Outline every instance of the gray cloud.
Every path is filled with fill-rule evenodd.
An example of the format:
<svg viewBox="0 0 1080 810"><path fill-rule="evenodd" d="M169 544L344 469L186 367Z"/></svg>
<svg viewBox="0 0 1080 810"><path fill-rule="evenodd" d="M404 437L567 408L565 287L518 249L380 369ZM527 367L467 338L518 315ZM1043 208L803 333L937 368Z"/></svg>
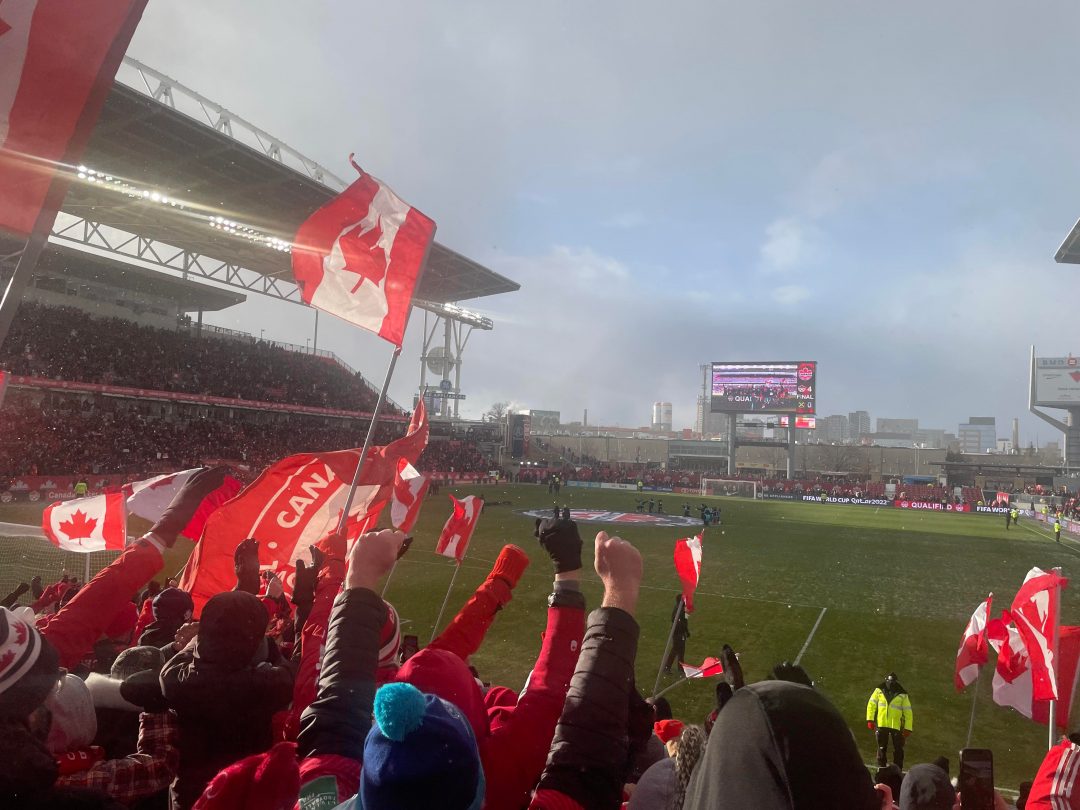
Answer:
<svg viewBox="0 0 1080 810"><path fill-rule="evenodd" d="M680 425L691 420L700 363L715 359L818 358L824 412L868 408L876 415L917 415L924 423L949 428L973 412L1008 418L1025 411L1026 347L1033 342L1055 355L1077 348L1067 306L1077 276L1050 261L1054 248L1080 211L1072 81L1080 66L1073 40L1080 8L1064 0L1021 6L1004 0L946 5L919 2L890 7L846 2L671 3L662 15L645 2L511 4L475 1L394 5L192 0L150 5L130 52L259 124L344 175L348 152L439 222L439 240L522 282L521 293L471 303L497 320L496 333L474 336L465 373L469 413L502 398L625 424L645 423L653 399L672 399ZM386 353L378 343L324 317L319 341L378 379ZM260 322L303 344L311 315L263 301L222 317L257 332ZM393 391L407 401L416 383L414 358ZM406 351L418 357L418 329L412 327Z"/></svg>

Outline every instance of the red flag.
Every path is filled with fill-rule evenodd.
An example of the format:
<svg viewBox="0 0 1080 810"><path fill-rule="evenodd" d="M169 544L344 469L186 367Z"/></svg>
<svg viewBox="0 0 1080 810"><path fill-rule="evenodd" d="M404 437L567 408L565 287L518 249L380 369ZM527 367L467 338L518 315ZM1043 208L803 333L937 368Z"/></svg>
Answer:
<svg viewBox="0 0 1080 810"><path fill-rule="evenodd" d="M277 573L285 585L286 593L291 593L296 560L305 555L308 548L336 529L361 452L356 449L324 453L294 455L278 462L266 470L241 493L209 516L200 540L186 566L180 587L190 592L198 610L211 596L234 587L233 551L244 538L253 537L260 541L260 567ZM414 437L406 436L384 447L375 447L368 453L345 533L352 540L373 523L390 497L399 457L412 461L418 444Z"/></svg>
<svg viewBox="0 0 1080 810"><path fill-rule="evenodd" d="M1049 700L1036 700L1033 696L1032 670L1026 644L1015 626L1008 626L1001 620L991 620L988 632L992 646L999 650L993 681L993 700L999 705L1013 708L1024 716L1045 725L1049 723ZM1059 639L1057 677L1057 689L1060 696L1057 701L1056 725L1061 728L1069 728L1069 717L1077 686L1077 677L1080 661L1080 627L1067 626L1059 628ZM1004 613L1005 619L1010 619L1009 613Z"/></svg>
<svg viewBox="0 0 1080 810"><path fill-rule="evenodd" d="M706 657L700 666L695 667L682 662L680 664L686 678L707 678L722 675L724 670L722 665L716 658L710 657Z"/></svg>
<svg viewBox="0 0 1080 810"><path fill-rule="evenodd" d="M200 468L195 468L174 473L165 474L141 481L124 484L121 489L126 498L127 511L152 523L158 519L184 484ZM193 540L198 540L209 516L214 510L237 495L242 487L240 481L228 475L221 487L206 496L181 534Z"/></svg>
<svg viewBox="0 0 1080 810"><path fill-rule="evenodd" d="M428 490L429 480L403 458L399 460L398 469L394 483L391 507L391 522L394 527L405 533L409 532L417 520L423 500Z"/></svg>
<svg viewBox="0 0 1080 810"><path fill-rule="evenodd" d="M704 530L696 536L691 538L684 538L676 541L674 552L674 561L675 567L682 584L683 596L687 613L693 612L693 596L699 581L702 557L702 545Z"/></svg>
<svg viewBox="0 0 1080 810"><path fill-rule="evenodd" d="M106 550L123 550L126 543L126 519L123 494L117 492L53 503L44 510L42 517L42 528L48 538L61 549L83 553Z"/></svg>
<svg viewBox="0 0 1080 810"><path fill-rule="evenodd" d="M2 406L7 385L9 373L2 370L0 370L0 406Z"/></svg>
<svg viewBox="0 0 1080 810"><path fill-rule="evenodd" d="M957 691L961 691L977 679L980 667L989 660L989 653L986 629L989 619L992 602L992 593L973 613L964 631L957 657L954 681Z"/></svg>
<svg viewBox="0 0 1080 810"><path fill-rule="evenodd" d="M309 217L298 229L292 251L292 266L295 279L306 303L373 332L400 347L414 290L435 232L435 223L421 212L405 203L388 187L353 164L360 176L352 185Z"/></svg>
<svg viewBox="0 0 1080 810"><path fill-rule="evenodd" d="M443 527L436 549L436 553L453 558L459 563L464 557L483 508L483 500L478 496L467 496L460 500L450 495L454 511Z"/></svg>
<svg viewBox="0 0 1080 810"><path fill-rule="evenodd" d="M430 428L423 399L419 399L414 410L405 436L386 446L383 451L384 456L388 453L392 454L395 460L400 457L408 459L412 463L416 463L427 446L429 441Z"/></svg>
<svg viewBox="0 0 1080 810"><path fill-rule="evenodd" d="M1055 572L1045 572L1036 567L1029 571L1010 608L1010 613L1016 628L1027 649L1031 667L1033 696L1037 700L1057 699L1057 686L1054 671L1055 664L1052 646L1053 629L1059 624L1059 589L1065 587L1067 581Z"/></svg>
<svg viewBox="0 0 1080 810"><path fill-rule="evenodd" d="M31 232L59 163L76 164L146 4L146 0L11 0L0 4L0 190L0 227L24 235Z"/></svg>

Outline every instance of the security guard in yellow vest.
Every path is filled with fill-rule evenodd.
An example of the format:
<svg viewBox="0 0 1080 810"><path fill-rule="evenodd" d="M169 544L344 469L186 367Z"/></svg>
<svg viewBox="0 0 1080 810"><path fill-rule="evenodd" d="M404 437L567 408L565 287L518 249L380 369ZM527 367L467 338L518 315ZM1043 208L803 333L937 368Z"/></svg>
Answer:
<svg viewBox="0 0 1080 810"><path fill-rule="evenodd" d="M88 493L88 484L80 477L75 484L73 489L75 497L86 497Z"/></svg>
<svg viewBox="0 0 1080 810"><path fill-rule="evenodd" d="M913 714L909 696L899 682L895 673L890 672L872 694L867 704L866 717L868 728L875 732L877 744L877 765L884 768L887 764L887 750L890 737L893 743L893 761L902 771L904 760L904 745L906 737L910 735L913 729Z"/></svg>

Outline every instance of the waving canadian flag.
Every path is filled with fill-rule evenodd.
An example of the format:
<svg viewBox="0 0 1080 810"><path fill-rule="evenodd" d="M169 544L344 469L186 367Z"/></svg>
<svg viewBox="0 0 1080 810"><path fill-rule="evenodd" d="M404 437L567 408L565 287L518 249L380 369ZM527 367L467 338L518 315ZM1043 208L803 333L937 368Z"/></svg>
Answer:
<svg viewBox="0 0 1080 810"><path fill-rule="evenodd" d="M42 517L42 528L48 538L61 549L83 553L106 550L123 550L126 542L126 518L123 493L117 492L53 503L44 510Z"/></svg>
<svg viewBox="0 0 1080 810"><path fill-rule="evenodd" d="M961 691L975 681L979 673L979 668L989 660L989 646L987 636L987 626L989 619L993 596L991 593L974 612L965 629L958 652L954 680L957 691Z"/></svg>
<svg viewBox="0 0 1080 810"><path fill-rule="evenodd" d="M406 459L402 457L399 461L394 484L391 505L391 522L394 527L405 533L410 531L418 518L421 506L429 485L429 480L412 466Z"/></svg>
<svg viewBox="0 0 1080 810"><path fill-rule="evenodd" d="M693 596L699 581L702 557L702 545L704 530L696 536L691 538L684 538L676 541L674 552L674 562L676 570L682 584L683 597L687 614L693 612Z"/></svg>
<svg viewBox="0 0 1080 810"><path fill-rule="evenodd" d="M388 187L353 164L360 176L352 185L309 217L297 231L292 250L292 266L295 279L306 303L373 332L400 347L402 342L413 293L436 229L434 221L406 203Z"/></svg>
<svg viewBox="0 0 1080 810"><path fill-rule="evenodd" d="M146 4L146 0L6 0L0 3L0 200L0 228L26 235L32 230L58 166L77 161Z"/></svg>
<svg viewBox="0 0 1080 810"><path fill-rule="evenodd" d="M467 496L460 500L450 495L453 506L453 513L445 524L437 544L436 553L453 558L460 563L465 555L470 541L479 519L483 506L483 499L478 496Z"/></svg>
<svg viewBox="0 0 1080 810"><path fill-rule="evenodd" d="M713 657L706 657L700 666L693 666L680 661L680 664L686 678L705 678L718 676L722 675L724 671L721 662L717 659Z"/></svg>

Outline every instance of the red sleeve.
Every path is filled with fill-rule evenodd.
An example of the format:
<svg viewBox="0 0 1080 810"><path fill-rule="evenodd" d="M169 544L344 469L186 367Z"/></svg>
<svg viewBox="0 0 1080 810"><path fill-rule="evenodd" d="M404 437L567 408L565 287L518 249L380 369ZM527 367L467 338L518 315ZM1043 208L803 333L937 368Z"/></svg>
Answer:
<svg viewBox="0 0 1080 810"><path fill-rule="evenodd" d="M467 663L470 656L478 650L499 609L510 601L513 595L510 587L502 577L489 576L477 589L469 600L456 615L450 624L427 648L440 649L453 653Z"/></svg>
<svg viewBox="0 0 1080 810"><path fill-rule="evenodd" d="M140 638L145 629L153 620L153 616L152 605L153 599L149 598L144 600L132 638L132 645L137 647Z"/></svg>
<svg viewBox="0 0 1080 810"><path fill-rule="evenodd" d="M582 805L559 791L544 789L536 792L529 806L529 810L584 810Z"/></svg>
<svg viewBox="0 0 1080 810"><path fill-rule="evenodd" d="M1080 747L1067 739L1050 749L1043 761L1037 773L1025 807L1029 810L1080 810L1080 791L1075 784L1076 769L1080 763Z"/></svg>
<svg viewBox="0 0 1080 810"><path fill-rule="evenodd" d="M482 750L485 772L488 777L486 807L519 807L527 805L530 792L540 779L577 662L585 628L585 611L581 607L549 607L547 625L541 650L526 689L513 711L508 713L505 721L494 727ZM534 806L558 808L564 805L543 804Z"/></svg>
<svg viewBox="0 0 1080 810"><path fill-rule="evenodd" d="M91 649L124 604L163 567L162 553L151 542L140 540L130 546L115 560L88 583L55 615L41 633L59 650L61 667L73 669Z"/></svg>
<svg viewBox="0 0 1080 810"><path fill-rule="evenodd" d="M314 700L316 696L320 662L326 641L329 621L335 598L340 591L343 579L327 571L318 580L314 602L301 633L301 658L294 685L293 701L285 729L286 739L295 740L299 730L299 720L302 713Z"/></svg>

